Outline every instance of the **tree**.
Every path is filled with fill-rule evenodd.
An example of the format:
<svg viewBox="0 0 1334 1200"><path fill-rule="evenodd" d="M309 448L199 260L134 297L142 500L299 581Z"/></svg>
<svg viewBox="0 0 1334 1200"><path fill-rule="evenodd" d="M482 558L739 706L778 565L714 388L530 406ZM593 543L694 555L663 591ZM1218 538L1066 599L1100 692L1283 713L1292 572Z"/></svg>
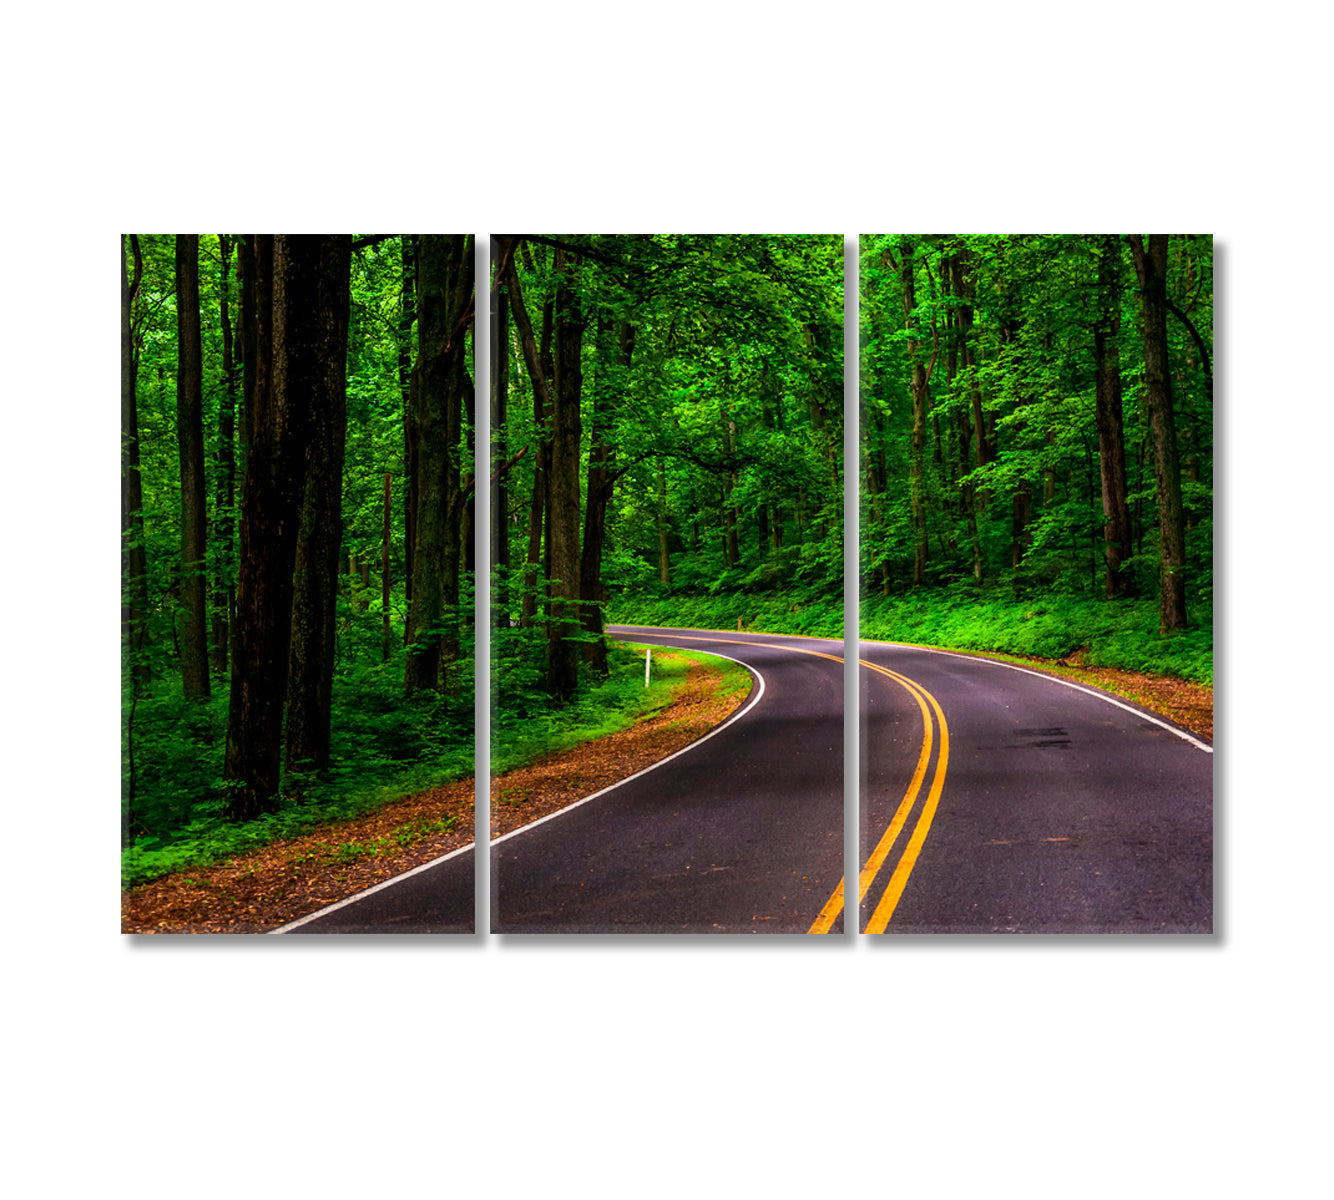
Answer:
<svg viewBox="0 0 1334 1200"><path fill-rule="evenodd" d="M1131 551L1131 525L1127 490L1120 363L1120 243L1115 236L1108 235L1095 239L1098 262L1099 309L1094 335L1094 367L1096 378L1096 413L1104 527L1106 596L1110 599L1129 594L1133 589L1133 578L1123 566Z"/></svg>
<svg viewBox="0 0 1334 1200"><path fill-rule="evenodd" d="M423 236L417 247L417 300L418 344L410 450L415 469L416 498L412 516L411 595L407 628L408 655L405 680L408 692L441 687L443 673L457 658L461 560L461 522L466 496L462 486L462 436L466 398L472 387L467 365L468 333L473 317L473 239L469 236Z"/></svg>
<svg viewBox="0 0 1334 1200"><path fill-rule="evenodd" d="M1185 628L1187 624L1185 592L1185 528L1168 356L1167 317L1167 275L1168 235L1149 235L1147 247L1141 234L1128 234L1138 275L1145 368L1145 401L1153 446L1160 535L1160 633Z"/></svg>
<svg viewBox="0 0 1334 1200"><path fill-rule="evenodd" d="M123 650L135 695L142 695L148 686L150 673L146 650L148 611L148 571L143 516L143 499L136 389L137 359L134 343L134 305L144 273L143 261L137 235L122 235L121 296L122 507L123 570L122 635ZM133 257L133 276L127 276L126 254Z"/></svg>
<svg viewBox="0 0 1334 1200"><path fill-rule="evenodd" d="M199 235L178 235L176 239L176 290L179 355L177 402L181 492L180 588L184 618L181 660L184 693L189 700L204 701L210 696L206 600L206 526L202 367L199 286Z"/></svg>
<svg viewBox="0 0 1334 1200"><path fill-rule="evenodd" d="M253 291L256 357L250 445L242 496L236 623L224 775L231 785L230 815L242 821L277 808L280 787L282 724L291 640L293 573L312 417L310 406L325 377L320 355L327 323L320 317L320 246L317 238L288 235L255 235Z"/></svg>
<svg viewBox="0 0 1334 1200"><path fill-rule="evenodd" d="M308 332L317 356L316 369L309 380L310 434L306 447L299 527L295 550L292 623L285 734L286 771L325 771L329 768L334 666L336 596L340 553L343 542L342 513L343 471L347 427L346 388L351 235L332 235L315 238L313 329Z"/></svg>

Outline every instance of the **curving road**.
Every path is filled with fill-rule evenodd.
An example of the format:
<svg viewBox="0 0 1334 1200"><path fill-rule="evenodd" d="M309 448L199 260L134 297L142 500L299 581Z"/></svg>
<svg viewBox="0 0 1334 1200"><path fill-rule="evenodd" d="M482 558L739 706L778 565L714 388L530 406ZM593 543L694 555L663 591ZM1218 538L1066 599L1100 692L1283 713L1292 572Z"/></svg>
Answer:
<svg viewBox="0 0 1334 1200"><path fill-rule="evenodd" d="M990 660L886 643L860 643L860 797L859 930L868 933L1210 933L1213 925L1213 748L1152 714L1095 689ZM607 632L626 641L702 650L742 661L755 676L750 698L731 719L669 760L491 844L491 930L500 933L836 933L843 931L844 644L838 641L702 630L614 626ZM473 931L473 852L468 848L276 932L287 933L453 933Z"/></svg>
<svg viewBox="0 0 1334 1200"><path fill-rule="evenodd" d="M1207 933L1212 931L1212 748L1159 718L1101 692L989 660L883 643L861 642L861 928L868 933Z"/></svg>
<svg viewBox="0 0 1334 1200"><path fill-rule="evenodd" d="M614 626L607 633L623 641L694 649L737 659L757 677L747 703L725 723L675 757L549 819L492 842L491 929L498 933L808 933L826 910L820 931L841 932L842 917L826 909L843 873L843 801L844 723L842 642L701 630Z"/></svg>

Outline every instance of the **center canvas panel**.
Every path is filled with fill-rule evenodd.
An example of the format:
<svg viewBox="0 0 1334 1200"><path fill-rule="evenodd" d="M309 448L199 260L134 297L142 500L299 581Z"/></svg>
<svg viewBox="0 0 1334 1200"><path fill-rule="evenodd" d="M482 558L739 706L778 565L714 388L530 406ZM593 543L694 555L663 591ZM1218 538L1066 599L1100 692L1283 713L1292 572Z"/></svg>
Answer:
<svg viewBox="0 0 1334 1200"><path fill-rule="evenodd" d="M843 239L841 235L492 235L491 242L491 930L498 933L829 933L843 930Z"/></svg>

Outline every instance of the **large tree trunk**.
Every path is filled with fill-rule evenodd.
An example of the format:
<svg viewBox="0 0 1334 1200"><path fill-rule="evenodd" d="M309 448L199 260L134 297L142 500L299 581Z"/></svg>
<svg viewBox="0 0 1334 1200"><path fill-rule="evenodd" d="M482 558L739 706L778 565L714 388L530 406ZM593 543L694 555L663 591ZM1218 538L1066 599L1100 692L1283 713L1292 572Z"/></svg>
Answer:
<svg viewBox="0 0 1334 1200"><path fill-rule="evenodd" d="M462 497L460 459L465 394L471 385L466 363L467 329L472 320L473 244L470 235L423 235L418 246L418 322L419 342L413 426L416 438L417 497L413 517L414 540L405 684L408 691L440 687L458 656L457 620L460 593Z"/></svg>
<svg viewBox="0 0 1334 1200"><path fill-rule="evenodd" d="M287 690L285 762L288 774L326 771L330 764L330 750L337 580L342 534L341 507L346 426L346 365L350 294L351 235L330 235L316 238L317 295L313 338L318 344L320 373L312 380L310 437L305 462L305 483L294 563L292 628Z"/></svg>
<svg viewBox="0 0 1334 1200"><path fill-rule="evenodd" d="M309 431L309 403L323 377L320 349L318 246L315 239L284 235L256 235L254 259L254 287L246 292L255 302L255 368L251 444L243 488L240 524L236 619L224 777L230 785L229 812L234 819L248 819L278 808L283 708L286 689L292 615L293 569Z"/></svg>
<svg viewBox="0 0 1334 1200"><path fill-rule="evenodd" d="M1130 522L1124 445L1122 393L1120 366L1120 245L1115 234L1097 238L1099 291L1099 310L1094 332L1095 400L1104 520L1105 594L1109 599L1131 594L1134 580L1123 564L1131 555Z"/></svg>
<svg viewBox="0 0 1334 1200"><path fill-rule="evenodd" d="M181 642L181 662L184 693L188 699L203 702L210 696L207 626L205 469L202 415L202 358L198 264L199 236L178 234L175 241L178 341L177 412L181 494L181 538L180 587L185 625Z"/></svg>
<svg viewBox="0 0 1334 1200"><path fill-rule="evenodd" d="M1141 235L1128 235L1134 255L1139 283L1146 376L1145 401L1155 456L1155 477L1159 517L1161 562L1160 577L1160 633L1187 628L1184 573L1185 553L1185 530L1171 391L1166 327L1168 235L1149 235L1147 248Z"/></svg>
<svg viewBox="0 0 1334 1200"><path fill-rule="evenodd" d="M142 513L143 506L137 409L137 362L134 348L133 306L143 275L143 264L136 235L122 235L121 291L122 518L123 566L122 637L126 667L135 696L145 695L150 677L146 640L148 602L147 587L147 562ZM128 252L133 258L132 278L127 276L128 263L123 260Z"/></svg>
<svg viewBox="0 0 1334 1200"><path fill-rule="evenodd" d="M579 489L581 422L580 407L582 387L581 352L585 325L574 283L576 264L562 249L554 257L558 282L555 300L554 376L549 479L551 609L547 648L547 691L559 705L574 699L578 672L578 643L570 639L578 632L579 570Z"/></svg>

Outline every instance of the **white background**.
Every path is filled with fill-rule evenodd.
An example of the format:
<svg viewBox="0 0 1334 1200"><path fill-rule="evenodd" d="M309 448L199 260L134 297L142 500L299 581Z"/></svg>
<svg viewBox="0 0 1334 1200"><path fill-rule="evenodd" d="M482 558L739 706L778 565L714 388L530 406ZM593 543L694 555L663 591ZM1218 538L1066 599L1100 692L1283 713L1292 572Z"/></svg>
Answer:
<svg viewBox="0 0 1334 1200"><path fill-rule="evenodd" d="M913 14L836 5L514 5L429 18L409 5L294 7L240 4L215 10L143 5L7 18L4 283L5 575L6 1087L6 1171L22 1195L350 1196L471 1192L495 1196L1124 1195L1309 1194L1329 1119L1324 865L1331 784L1314 763L1329 711L1324 490L1330 429L1327 32L1282 3L1237 18L1160 4L919 7ZM1073 232L1160 228L1217 237L1217 936L1211 939L632 940L125 938L117 932L117 234L218 227L440 231Z"/></svg>

